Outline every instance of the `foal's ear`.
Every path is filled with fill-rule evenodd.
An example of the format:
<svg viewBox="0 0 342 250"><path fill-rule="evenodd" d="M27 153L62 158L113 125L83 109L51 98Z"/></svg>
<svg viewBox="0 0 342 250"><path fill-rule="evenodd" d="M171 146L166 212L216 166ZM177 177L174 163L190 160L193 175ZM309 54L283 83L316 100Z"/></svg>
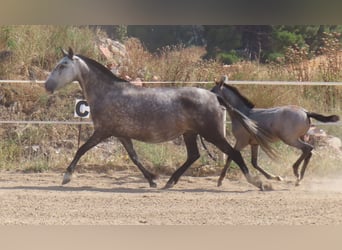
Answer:
<svg viewBox="0 0 342 250"><path fill-rule="evenodd" d="M214 81L216 85L219 85L220 84L220 80L219 82L215 77Z"/></svg>
<svg viewBox="0 0 342 250"><path fill-rule="evenodd" d="M223 75L221 78L221 84L228 84L228 76L227 75Z"/></svg>
<svg viewBox="0 0 342 250"><path fill-rule="evenodd" d="M224 84L228 84L228 78L225 74L224 77L223 75L219 81L215 79L215 84L221 88Z"/></svg>

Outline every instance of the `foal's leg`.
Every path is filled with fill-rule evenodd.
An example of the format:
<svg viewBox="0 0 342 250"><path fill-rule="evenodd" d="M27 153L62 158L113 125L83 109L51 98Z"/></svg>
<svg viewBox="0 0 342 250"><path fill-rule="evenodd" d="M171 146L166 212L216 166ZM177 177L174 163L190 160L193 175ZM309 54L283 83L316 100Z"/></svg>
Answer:
<svg viewBox="0 0 342 250"><path fill-rule="evenodd" d="M259 145L257 144L251 144L251 160L253 167L263 174L267 179L269 179L281 181L283 180L283 178L279 176L276 176L268 172L259 166L257 162L258 158L258 153Z"/></svg>
<svg viewBox="0 0 342 250"><path fill-rule="evenodd" d="M302 154L301 155L293 165L293 170L294 174L297 178L296 184L294 185L298 186L303 177L307 166L312 154L311 152L313 148L313 146L307 143L306 143L300 139L297 139L296 141L288 143L287 141L287 144L295 147L302 150ZM303 160L304 160L303 166L300 175L298 171L299 167Z"/></svg>
<svg viewBox="0 0 342 250"><path fill-rule="evenodd" d="M297 181L296 185L298 186L300 184L299 182L303 179L305 172L307 166L309 162L312 155L312 152L310 151L307 156L304 160L300 175L300 179L301 180Z"/></svg>
<svg viewBox="0 0 342 250"><path fill-rule="evenodd" d="M81 157L83 155L90 149L95 146L103 140L107 138L109 138L108 137L97 131L94 131L93 135L79 148L75 155L73 160L68 167L64 175L63 182L62 180L62 185L66 184L66 183L70 182L72 175L75 169L77 163Z"/></svg>
<svg viewBox="0 0 342 250"><path fill-rule="evenodd" d="M193 163L197 160L200 156L197 144L197 134L184 134L183 136L187 151L187 158L184 164L174 172L164 187L165 189L173 187L178 181L179 179L182 175L191 165Z"/></svg>
<svg viewBox="0 0 342 250"><path fill-rule="evenodd" d="M136 153L133 147L133 144L131 139L127 138L118 138L125 148L130 158L133 162L139 169L143 174L144 176L148 181L150 185L150 187L157 187L157 184L152 180L156 179L156 175L155 175L151 173L146 169L143 166L140 162Z"/></svg>

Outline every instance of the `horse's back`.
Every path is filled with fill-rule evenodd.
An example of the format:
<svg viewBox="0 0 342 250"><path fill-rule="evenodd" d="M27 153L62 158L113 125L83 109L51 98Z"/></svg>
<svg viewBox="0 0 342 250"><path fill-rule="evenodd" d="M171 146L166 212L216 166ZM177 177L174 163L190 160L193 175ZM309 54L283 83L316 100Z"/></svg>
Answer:
<svg viewBox="0 0 342 250"><path fill-rule="evenodd" d="M290 105L285 106L277 107L266 109L253 109L250 118L256 120L260 126L266 129L274 135L280 139L284 139L286 137L294 137L298 138L306 133L310 126L310 121L306 114L306 110L298 106Z"/></svg>

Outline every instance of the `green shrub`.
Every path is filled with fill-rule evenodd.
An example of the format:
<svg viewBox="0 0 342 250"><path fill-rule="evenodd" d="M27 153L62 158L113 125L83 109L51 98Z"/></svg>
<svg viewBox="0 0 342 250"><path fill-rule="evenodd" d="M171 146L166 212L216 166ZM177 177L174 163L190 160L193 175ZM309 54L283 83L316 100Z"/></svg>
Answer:
<svg viewBox="0 0 342 250"><path fill-rule="evenodd" d="M217 57L218 60L225 64L230 65L238 62L242 60L241 59L237 54L235 50L232 50L228 52L219 53Z"/></svg>

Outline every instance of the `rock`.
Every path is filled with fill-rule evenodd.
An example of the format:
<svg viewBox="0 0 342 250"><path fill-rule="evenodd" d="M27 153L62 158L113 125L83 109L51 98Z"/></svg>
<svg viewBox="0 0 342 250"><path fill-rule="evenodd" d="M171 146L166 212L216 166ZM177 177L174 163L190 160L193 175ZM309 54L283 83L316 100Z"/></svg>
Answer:
<svg viewBox="0 0 342 250"><path fill-rule="evenodd" d="M327 147L332 148L337 150L341 150L342 148L342 144L341 139L338 138L327 134L323 129L318 128L314 126L311 126L304 138L304 140L315 147Z"/></svg>
<svg viewBox="0 0 342 250"><path fill-rule="evenodd" d="M127 71L126 67L122 65L128 64L125 62L129 61L129 58L125 45L117 41L112 40L108 38L101 38L97 41L97 45L100 51L107 62L106 64L107 68L111 70L114 74L115 75L119 77L125 77L120 75L124 74L122 73Z"/></svg>
<svg viewBox="0 0 342 250"><path fill-rule="evenodd" d="M128 54L124 45L121 43L117 41L112 40L108 38L103 38L98 40L98 47L102 54L110 63L114 63L116 65L122 64L123 61L128 59Z"/></svg>

